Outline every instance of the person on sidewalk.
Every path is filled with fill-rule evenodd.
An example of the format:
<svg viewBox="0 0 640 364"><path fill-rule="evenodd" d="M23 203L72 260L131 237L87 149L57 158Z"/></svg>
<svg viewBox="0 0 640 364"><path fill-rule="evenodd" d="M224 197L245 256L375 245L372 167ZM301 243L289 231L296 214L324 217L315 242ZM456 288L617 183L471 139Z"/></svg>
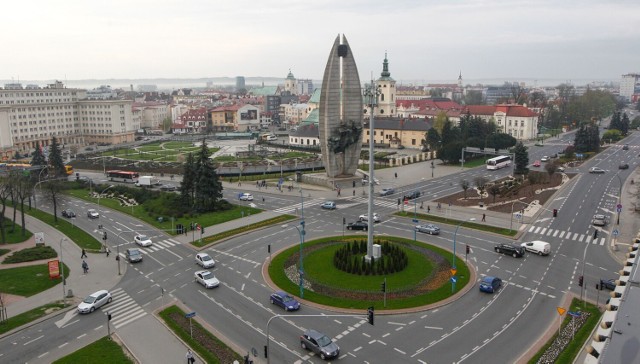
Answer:
<svg viewBox="0 0 640 364"><path fill-rule="evenodd" d="M87 262L83 260L82 264L82 268L84 272L85 275L88 272L89 268Z"/></svg>
<svg viewBox="0 0 640 364"><path fill-rule="evenodd" d="M189 348L188 351L186 355L187 362L188 364L192 364L195 363L195 359L193 355L193 354Z"/></svg>
<svg viewBox="0 0 640 364"><path fill-rule="evenodd" d="M481 221L484 222L486 221L486 216L483 212L482 219Z"/></svg>
<svg viewBox="0 0 640 364"><path fill-rule="evenodd" d="M83 247L81 255L81 259L86 258L87 258L87 255L85 250Z"/></svg>
<svg viewBox="0 0 640 364"><path fill-rule="evenodd" d="M106 251L106 257L109 257L110 251L110 250L107 246Z"/></svg>

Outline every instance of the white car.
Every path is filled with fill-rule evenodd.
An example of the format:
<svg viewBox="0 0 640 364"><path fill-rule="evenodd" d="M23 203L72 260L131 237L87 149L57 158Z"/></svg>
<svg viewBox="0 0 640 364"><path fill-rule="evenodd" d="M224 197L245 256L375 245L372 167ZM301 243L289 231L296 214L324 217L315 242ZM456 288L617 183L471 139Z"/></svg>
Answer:
<svg viewBox="0 0 640 364"><path fill-rule="evenodd" d="M368 214L363 214L359 216L359 220L362 221L367 221L368 223ZM380 222L380 218L378 214L377 213L373 213L373 221L376 222Z"/></svg>
<svg viewBox="0 0 640 364"><path fill-rule="evenodd" d="M94 209L89 209L87 212L87 214L88 218L92 219L99 218L99 212Z"/></svg>
<svg viewBox="0 0 640 364"><path fill-rule="evenodd" d="M91 313L95 311L95 309L99 308L105 304L111 302L112 298L110 294L107 290L100 290L90 295L86 298L78 305L77 310L80 313Z"/></svg>
<svg viewBox="0 0 640 364"><path fill-rule="evenodd" d="M152 241L151 240L148 236L140 234L134 237L134 242L139 245L143 247L151 246L152 245Z"/></svg>
<svg viewBox="0 0 640 364"><path fill-rule="evenodd" d="M195 259L196 263L206 269L215 267L215 261L206 253L197 253L195 257Z"/></svg>
<svg viewBox="0 0 640 364"><path fill-rule="evenodd" d="M543 156L541 159L542 162L546 162L549 161L549 156Z"/></svg>
<svg viewBox="0 0 640 364"><path fill-rule="evenodd" d="M248 193L244 193L240 195L239 198L242 201L253 201L254 199L252 194Z"/></svg>
<svg viewBox="0 0 640 364"><path fill-rule="evenodd" d="M195 281L201 284L206 288L213 288L218 287L220 282L219 281L214 275L214 274L208 271L204 270L200 271L197 271L194 273Z"/></svg>

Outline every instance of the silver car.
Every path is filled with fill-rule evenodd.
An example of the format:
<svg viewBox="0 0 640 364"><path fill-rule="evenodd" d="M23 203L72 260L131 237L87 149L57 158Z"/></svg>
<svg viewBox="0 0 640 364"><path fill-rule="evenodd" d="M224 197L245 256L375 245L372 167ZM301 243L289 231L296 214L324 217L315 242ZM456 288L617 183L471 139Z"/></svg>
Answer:
<svg viewBox="0 0 640 364"><path fill-rule="evenodd" d="M603 226L607 225L607 221L608 223L606 216L601 214L596 214L595 216L594 214L592 221L592 225L597 226Z"/></svg>
<svg viewBox="0 0 640 364"><path fill-rule="evenodd" d="M339 346L332 341L329 337L315 330L309 329L300 337L301 348L305 349L310 350L319 355L321 359L333 358L339 356Z"/></svg>
<svg viewBox="0 0 640 364"><path fill-rule="evenodd" d="M419 225L415 226L415 230L418 232L426 233L432 235L439 235L441 229L437 226L432 224L422 224L424 225Z"/></svg>
<svg viewBox="0 0 640 364"><path fill-rule="evenodd" d="M220 282L219 281L214 275L214 274L208 271L204 270L202 271L197 271L194 273L195 281L198 283L202 284L206 289L218 287Z"/></svg>
<svg viewBox="0 0 640 364"><path fill-rule="evenodd" d="M112 298L110 294L107 290L100 290L90 295L86 298L78 305L77 310L80 313L91 313L105 304L111 302Z"/></svg>

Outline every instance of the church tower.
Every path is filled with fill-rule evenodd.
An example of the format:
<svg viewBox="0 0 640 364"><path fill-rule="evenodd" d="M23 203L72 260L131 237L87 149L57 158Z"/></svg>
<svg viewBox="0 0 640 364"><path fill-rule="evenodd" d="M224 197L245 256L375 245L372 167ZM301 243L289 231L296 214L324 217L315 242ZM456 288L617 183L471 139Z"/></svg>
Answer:
<svg viewBox="0 0 640 364"><path fill-rule="evenodd" d="M290 69L289 72L285 80L284 91L286 92L290 92L291 95L297 95L297 81L293 74L292 73Z"/></svg>
<svg viewBox="0 0 640 364"><path fill-rule="evenodd" d="M385 57L383 63L383 70L381 73L381 77L376 81L376 85L380 93L378 101L378 106L375 110L375 116L393 116L397 115L396 104L396 90L395 85L396 81L390 76L389 65L386 52L385 53Z"/></svg>
<svg viewBox="0 0 640 364"><path fill-rule="evenodd" d="M463 87L463 82L461 74L461 71L460 71L458 79L458 87L461 88Z"/></svg>

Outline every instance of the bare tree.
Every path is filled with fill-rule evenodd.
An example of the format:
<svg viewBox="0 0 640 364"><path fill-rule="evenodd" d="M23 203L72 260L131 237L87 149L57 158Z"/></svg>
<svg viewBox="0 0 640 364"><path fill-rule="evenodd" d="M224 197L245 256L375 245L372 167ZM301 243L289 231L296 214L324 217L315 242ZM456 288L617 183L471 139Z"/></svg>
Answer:
<svg viewBox="0 0 640 364"><path fill-rule="evenodd" d="M14 206L15 208L19 202L20 206L21 222L22 230L22 236L26 236L25 212L25 208L24 203L26 199L30 199L33 193L33 181L30 177L25 175L22 173L16 173L12 178L13 183L14 197ZM14 226L16 219L16 210L14 207Z"/></svg>
<svg viewBox="0 0 640 364"><path fill-rule="evenodd" d="M493 203L495 203L496 197L499 193L500 195L500 186L497 184L493 184L488 190L489 194L493 196Z"/></svg>
<svg viewBox="0 0 640 364"><path fill-rule="evenodd" d="M464 193L464 199L467 199L467 191L470 186L470 184L468 180L463 179L461 180L460 181L460 187L463 189Z"/></svg>
<svg viewBox="0 0 640 364"><path fill-rule="evenodd" d="M57 211L59 195L62 189L62 181L58 179L52 179L42 183L43 187L43 191L47 199L52 202L53 206L53 210L54 220L57 224Z"/></svg>
<svg viewBox="0 0 640 364"><path fill-rule="evenodd" d="M549 176L549 181L550 181L553 175L557 170L558 169L558 165L555 163L547 163L544 167Z"/></svg>
<svg viewBox="0 0 640 364"><path fill-rule="evenodd" d="M479 176L474 179L474 183L477 189L479 190L481 197L481 199L483 195L487 185L488 181L485 177Z"/></svg>
<svg viewBox="0 0 640 364"><path fill-rule="evenodd" d="M11 191L11 187L9 183L10 178L7 176L0 176L0 202L1 206L0 217L0 238L1 236L0 242L5 243L6 241L6 228L4 222L4 218L7 205Z"/></svg>
<svg viewBox="0 0 640 364"><path fill-rule="evenodd" d="M529 174L528 172L527 178L530 185L530 195L533 196L534 192L534 185L538 183L540 180L540 174L538 173L530 172Z"/></svg>

